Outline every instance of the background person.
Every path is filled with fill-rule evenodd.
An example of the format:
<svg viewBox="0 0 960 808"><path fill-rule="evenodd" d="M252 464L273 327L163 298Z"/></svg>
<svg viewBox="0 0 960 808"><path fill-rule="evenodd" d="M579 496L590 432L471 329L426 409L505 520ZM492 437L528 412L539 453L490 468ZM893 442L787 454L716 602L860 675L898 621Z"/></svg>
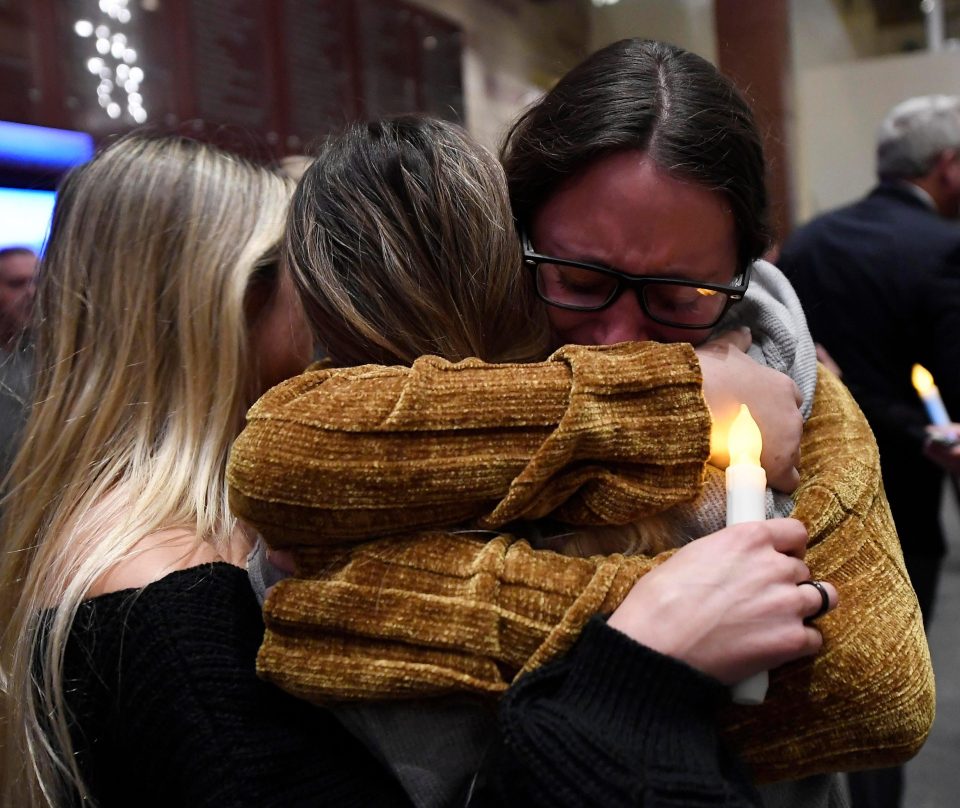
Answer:
<svg viewBox="0 0 960 808"><path fill-rule="evenodd" d="M37 255L30 249L25 247L9 247L0 250L0 484L6 476L15 453L17 437L26 415L26 405L30 392L30 377L32 369L32 347L27 330L36 284Z"/></svg>
<svg viewBox="0 0 960 808"><path fill-rule="evenodd" d="M16 341L27 328L36 287L37 255L28 247L9 247L0 250L0 348L7 351L11 350Z"/></svg>
<svg viewBox="0 0 960 808"><path fill-rule="evenodd" d="M826 348L843 371L845 381L866 415L879 445L883 480L910 577L927 625L931 617L945 541L939 519L945 467L950 469L952 450L926 449L928 417L911 382L911 367L918 362L931 371L943 395L948 412L960 413L960 226L960 97L924 96L906 100L892 109L878 129L876 160L878 185L859 202L822 215L795 232L783 247L780 262L794 284L806 310L814 338ZM903 771L898 768L882 772L851 775L853 805L881 808L900 805Z"/></svg>

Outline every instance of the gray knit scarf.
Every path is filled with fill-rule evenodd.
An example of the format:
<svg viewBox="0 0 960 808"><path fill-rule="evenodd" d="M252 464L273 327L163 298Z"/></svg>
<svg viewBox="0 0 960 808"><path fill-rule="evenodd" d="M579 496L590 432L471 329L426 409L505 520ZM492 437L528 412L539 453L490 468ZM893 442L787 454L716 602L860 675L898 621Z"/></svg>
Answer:
<svg viewBox="0 0 960 808"><path fill-rule="evenodd" d="M816 388L817 364L815 347L799 300L785 276L773 264L761 260L754 262L749 288L743 300L731 308L715 331L715 336L742 326L749 327L753 341L747 352L755 361L790 376L798 386L802 396L801 413L805 423L811 411ZM726 497L723 473L714 467L707 466L707 478L702 493L692 504L678 507L685 515L683 531L694 538L707 535L725 527ZM766 516L770 518L789 516L794 507L790 495L767 488L766 496Z"/></svg>

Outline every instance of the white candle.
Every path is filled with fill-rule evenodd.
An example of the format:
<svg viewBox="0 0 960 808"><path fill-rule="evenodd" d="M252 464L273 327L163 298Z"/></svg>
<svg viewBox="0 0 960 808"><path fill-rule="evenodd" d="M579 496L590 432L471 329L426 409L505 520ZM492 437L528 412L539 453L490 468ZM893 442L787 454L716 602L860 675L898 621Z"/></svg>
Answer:
<svg viewBox="0 0 960 808"><path fill-rule="evenodd" d="M750 521L763 521L766 517L766 475L760 463L762 444L761 434L746 405L741 405L740 411L730 428L729 443L730 464L726 470L727 514L726 522L728 526ZM768 686L768 673L763 671L733 686L733 699L736 703L754 705L763 703Z"/></svg>
<svg viewBox="0 0 960 808"><path fill-rule="evenodd" d="M919 364L915 364L912 369L911 379L913 385L922 399L931 423L936 426L949 426L951 422L931 373Z"/></svg>

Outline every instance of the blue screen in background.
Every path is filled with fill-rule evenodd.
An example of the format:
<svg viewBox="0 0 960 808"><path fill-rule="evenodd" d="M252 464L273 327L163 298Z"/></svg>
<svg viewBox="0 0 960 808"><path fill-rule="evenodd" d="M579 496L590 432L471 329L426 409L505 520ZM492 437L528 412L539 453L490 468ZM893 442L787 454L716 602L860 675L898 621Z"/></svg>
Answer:
<svg viewBox="0 0 960 808"><path fill-rule="evenodd" d="M48 231L56 192L7 188L0 188L0 248L15 246L30 247L40 254Z"/></svg>
<svg viewBox="0 0 960 808"><path fill-rule="evenodd" d="M93 138L85 132L49 128L4 121L0 121L0 164L18 166L64 170L72 166L85 162L91 158L94 152Z"/></svg>

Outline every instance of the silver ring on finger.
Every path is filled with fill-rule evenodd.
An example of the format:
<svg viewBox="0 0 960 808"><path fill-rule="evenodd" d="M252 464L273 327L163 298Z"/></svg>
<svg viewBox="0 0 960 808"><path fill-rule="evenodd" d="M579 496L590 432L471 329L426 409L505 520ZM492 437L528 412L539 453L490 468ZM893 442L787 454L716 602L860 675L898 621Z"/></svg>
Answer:
<svg viewBox="0 0 960 808"><path fill-rule="evenodd" d="M805 618L804 622L809 623L814 621L826 614L830 608L830 601L828 592L822 582L818 580L805 580L798 583L797 586L806 585L813 586L819 593L821 597L821 604L814 614Z"/></svg>

